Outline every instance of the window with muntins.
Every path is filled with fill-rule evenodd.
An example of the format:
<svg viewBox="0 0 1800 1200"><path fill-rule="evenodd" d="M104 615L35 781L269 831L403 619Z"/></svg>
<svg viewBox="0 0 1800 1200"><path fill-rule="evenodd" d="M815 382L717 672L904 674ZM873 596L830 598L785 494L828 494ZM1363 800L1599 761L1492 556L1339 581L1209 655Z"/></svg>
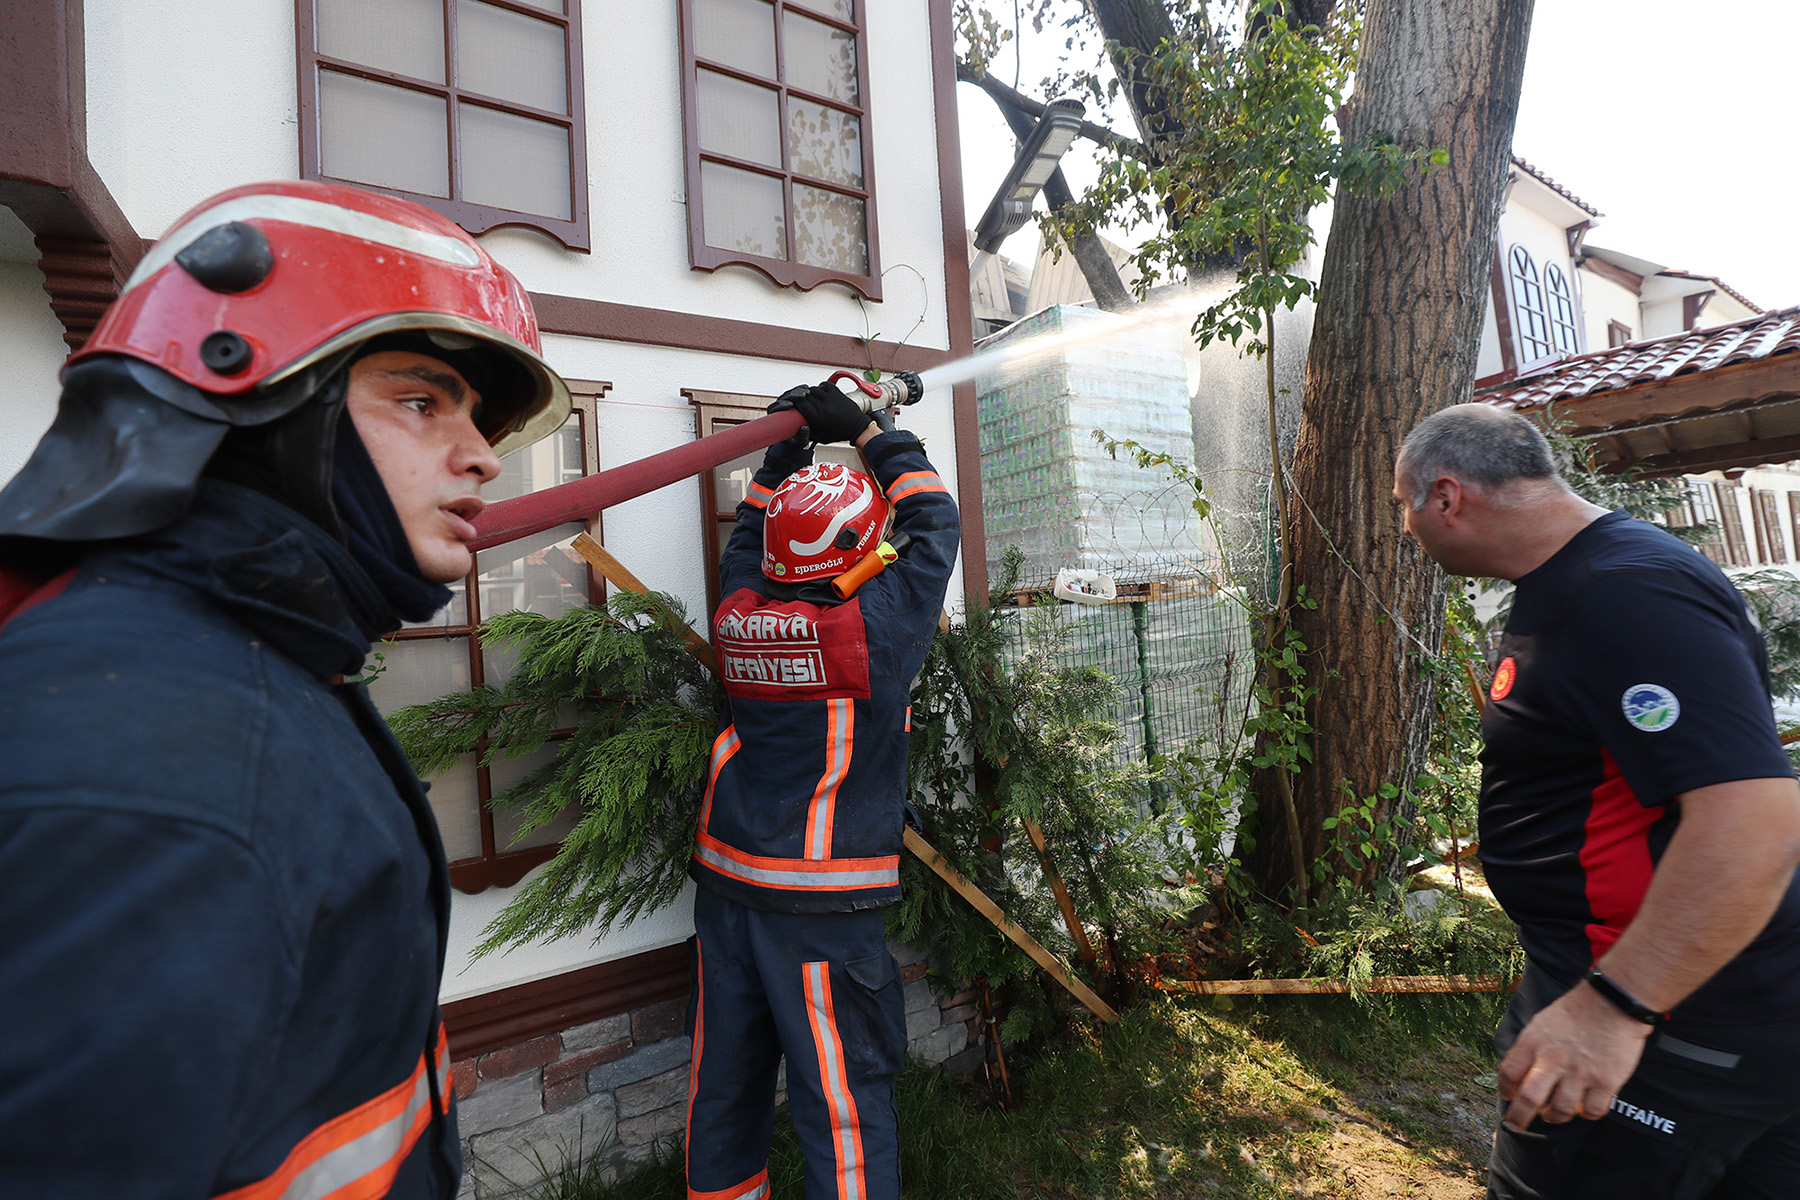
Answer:
<svg viewBox="0 0 1800 1200"><path fill-rule="evenodd" d="M454 586L452 603L432 620L404 628L377 650L384 656L369 691L382 713L485 685L502 687L517 663L509 649L481 646L482 622L501 613L523 610L553 617L601 598L600 585L569 543L584 530L599 537L597 517L593 523L576 521L478 553L472 573ZM573 811L517 840L521 822L516 814L491 807L489 801L553 758L554 745L517 758L496 757L490 765L481 765L488 747L485 740L456 766L430 780L429 798L445 845L453 887L471 893L516 883L527 871L552 857L577 816ZM502 460L502 474L482 489L483 498L492 503L565 482L597 470L594 406L610 385L570 380L577 408L559 432ZM556 731L552 740L567 738L573 728Z"/></svg>
<svg viewBox="0 0 1800 1200"><path fill-rule="evenodd" d="M1529 363L1549 356L1557 351L1551 337L1543 287L1530 253L1521 244L1514 244L1509 256L1510 272L1520 349L1521 363Z"/></svg>
<svg viewBox="0 0 1800 1200"><path fill-rule="evenodd" d="M871 300L880 298L863 6L868 0L680 0L687 153L687 199L691 264L702 271L736 263L754 268L778 284L806 290L826 282L842 283Z"/></svg>
<svg viewBox="0 0 1800 1200"><path fill-rule="evenodd" d="M360 184L418 201L476 234L505 224L538 228L572 250L589 248L578 0L297 0L302 177Z"/></svg>
<svg viewBox="0 0 1800 1200"><path fill-rule="evenodd" d="M1547 262L1544 272L1544 282L1548 303L1548 317L1552 341L1557 351L1572 355L1579 353L1579 341L1575 309L1571 290L1567 277L1557 264Z"/></svg>

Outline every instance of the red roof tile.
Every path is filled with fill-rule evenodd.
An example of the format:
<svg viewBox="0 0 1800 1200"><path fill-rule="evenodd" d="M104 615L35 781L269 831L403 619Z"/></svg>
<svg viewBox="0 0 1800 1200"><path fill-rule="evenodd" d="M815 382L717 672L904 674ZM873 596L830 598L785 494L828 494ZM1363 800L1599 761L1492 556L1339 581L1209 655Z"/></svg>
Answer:
<svg viewBox="0 0 1800 1200"><path fill-rule="evenodd" d="M1800 353L1800 305L1729 324L1640 341L1553 362L1521 376L1477 389L1474 399L1508 409L1530 409L1554 402L1573 401L1601 393L1787 354Z"/></svg>
<svg viewBox="0 0 1800 1200"><path fill-rule="evenodd" d="M1595 218L1603 215L1600 211L1551 178L1538 168L1515 154L1511 161L1539 181Z"/></svg>

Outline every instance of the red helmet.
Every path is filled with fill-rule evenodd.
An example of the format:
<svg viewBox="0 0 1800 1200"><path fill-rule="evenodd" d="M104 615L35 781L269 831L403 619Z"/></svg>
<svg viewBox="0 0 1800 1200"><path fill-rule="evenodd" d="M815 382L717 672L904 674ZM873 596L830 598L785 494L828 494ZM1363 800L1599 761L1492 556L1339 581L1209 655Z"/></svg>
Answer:
<svg viewBox="0 0 1800 1200"><path fill-rule="evenodd" d="M847 571L878 544L890 510L887 500L870 476L835 463L820 463L805 468L788 477L773 494L766 509L762 571L767 578L784 582L802 582L833 577Z"/></svg>
<svg viewBox="0 0 1800 1200"><path fill-rule="evenodd" d="M502 455L531 443L560 427L571 409L567 386L543 359L536 320L523 286L460 227L421 206L354 187L303 181L280 181L239 187L214 196L186 214L142 259L84 347L70 363L109 353L139 358L210 394L243 397L266 392L315 363L381 335L416 331L447 352L491 350L499 371L491 372L493 395L483 394L481 429Z"/></svg>

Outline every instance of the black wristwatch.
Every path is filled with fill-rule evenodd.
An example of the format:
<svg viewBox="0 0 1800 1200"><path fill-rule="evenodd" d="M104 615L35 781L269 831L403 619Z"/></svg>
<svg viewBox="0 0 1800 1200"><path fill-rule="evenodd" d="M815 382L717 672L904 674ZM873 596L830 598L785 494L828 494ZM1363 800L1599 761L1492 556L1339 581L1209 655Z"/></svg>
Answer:
<svg viewBox="0 0 1800 1200"><path fill-rule="evenodd" d="M1656 1010L1642 1003L1605 975L1597 965L1590 968L1585 977L1591 988L1626 1015L1648 1025L1656 1025L1670 1020L1668 1013Z"/></svg>

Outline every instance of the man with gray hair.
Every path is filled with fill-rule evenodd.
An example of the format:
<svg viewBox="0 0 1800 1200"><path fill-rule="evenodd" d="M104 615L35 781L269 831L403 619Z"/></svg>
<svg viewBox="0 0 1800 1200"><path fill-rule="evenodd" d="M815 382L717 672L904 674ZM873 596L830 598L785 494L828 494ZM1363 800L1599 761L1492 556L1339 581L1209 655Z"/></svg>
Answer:
<svg viewBox="0 0 1800 1200"><path fill-rule="evenodd" d="M1737 592L1718 568L1665 530L1583 501L1559 476L1546 438L1529 419L1484 405L1465 403L1430 416L1408 436L1394 470L1406 533L1451 574L1508 579L1517 585L1484 710L1480 822L1482 867L1526 948L1527 973L1496 1037L1504 1118L1492 1152L1488 1196L1497 1200L1558 1197L1792 1197L1800 1192L1800 795L1773 722L1764 644Z"/></svg>

